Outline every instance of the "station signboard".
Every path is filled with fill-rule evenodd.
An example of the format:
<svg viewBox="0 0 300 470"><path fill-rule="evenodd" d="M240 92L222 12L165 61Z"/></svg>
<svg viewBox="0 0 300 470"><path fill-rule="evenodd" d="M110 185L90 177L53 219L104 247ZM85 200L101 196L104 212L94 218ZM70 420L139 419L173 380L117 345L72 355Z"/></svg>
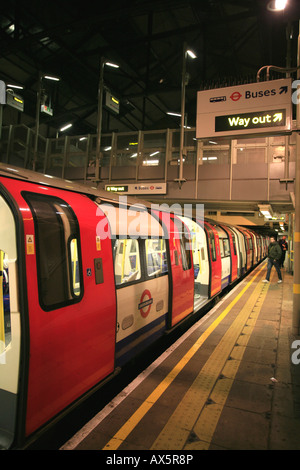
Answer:
<svg viewBox="0 0 300 470"><path fill-rule="evenodd" d="M229 136L236 136L256 134L265 134L284 133L291 132L292 126L292 79L282 79L237 86L207 90L198 92L197 97L197 111L196 138L220 137Z"/></svg>
<svg viewBox="0 0 300 470"><path fill-rule="evenodd" d="M105 96L105 101L104 106L111 111L112 111L117 114L119 114L119 108L120 104L118 99L111 94L110 92L106 91Z"/></svg>
<svg viewBox="0 0 300 470"><path fill-rule="evenodd" d="M132 195L151 194L166 194L167 190L166 183L151 183L147 184L131 184L121 185L123 184L107 185L105 186L105 190L109 192L120 193Z"/></svg>
<svg viewBox="0 0 300 470"><path fill-rule="evenodd" d="M51 116L53 116L53 109L48 105L42 104L41 107L41 112L47 114Z"/></svg>
<svg viewBox="0 0 300 470"><path fill-rule="evenodd" d="M24 102L23 98L10 90L11 91L7 91L6 96L6 104L22 112L24 111Z"/></svg>

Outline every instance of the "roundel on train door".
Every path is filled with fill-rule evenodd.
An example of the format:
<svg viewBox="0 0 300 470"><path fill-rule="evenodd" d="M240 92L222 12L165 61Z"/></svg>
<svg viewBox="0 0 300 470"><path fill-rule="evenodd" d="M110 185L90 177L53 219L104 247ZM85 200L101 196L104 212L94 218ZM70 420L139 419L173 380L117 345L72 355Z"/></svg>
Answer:
<svg viewBox="0 0 300 470"><path fill-rule="evenodd" d="M153 302L153 297L152 299L150 291L146 289L142 294L138 308L143 318L146 318L150 312L151 306Z"/></svg>

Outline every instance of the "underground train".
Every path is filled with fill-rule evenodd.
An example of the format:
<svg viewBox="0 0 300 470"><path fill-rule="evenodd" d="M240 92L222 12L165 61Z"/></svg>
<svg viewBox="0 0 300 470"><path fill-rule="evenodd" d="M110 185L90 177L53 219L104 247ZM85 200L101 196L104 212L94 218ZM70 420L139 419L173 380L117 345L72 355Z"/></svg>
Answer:
<svg viewBox="0 0 300 470"><path fill-rule="evenodd" d="M236 281L266 256L268 239L248 229L174 214L140 205L138 210L132 210L133 199L121 204L119 196L87 186L6 165L0 163L0 280L2 284L0 303L0 449L21 448L78 402L115 375L117 370L151 344L192 316L226 287Z"/></svg>

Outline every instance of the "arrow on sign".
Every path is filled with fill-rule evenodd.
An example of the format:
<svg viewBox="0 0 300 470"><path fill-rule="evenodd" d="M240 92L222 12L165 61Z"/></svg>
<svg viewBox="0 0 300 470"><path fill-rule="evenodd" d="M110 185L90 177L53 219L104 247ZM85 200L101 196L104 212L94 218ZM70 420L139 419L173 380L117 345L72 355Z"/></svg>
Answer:
<svg viewBox="0 0 300 470"><path fill-rule="evenodd" d="M283 116L282 113L278 113L274 114L273 118L273 122L283 121L282 120Z"/></svg>
<svg viewBox="0 0 300 470"><path fill-rule="evenodd" d="M288 86L281 86L280 89L279 94L286 93L288 92Z"/></svg>

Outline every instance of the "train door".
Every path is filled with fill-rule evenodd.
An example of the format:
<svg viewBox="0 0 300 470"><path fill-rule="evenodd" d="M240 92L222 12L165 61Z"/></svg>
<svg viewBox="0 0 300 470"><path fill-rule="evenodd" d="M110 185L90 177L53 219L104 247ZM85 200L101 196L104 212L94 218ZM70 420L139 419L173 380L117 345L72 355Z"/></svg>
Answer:
<svg viewBox="0 0 300 470"><path fill-rule="evenodd" d="M221 291L221 273L222 269L221 262L220 250L219 239L218 234L214 227L209 223L205 221L205 229L207 237L209 250L208 249L209 254L210 266L210 282L209 297L212 297Z"/></svg>
<svg viewBox="0 0 300 470"><path fill-rule="evenodd" d="M250 248L251 254L251 266L254 266L257 262L257 248L256 239L252 231L246 230L248 236Z"/></svg>
<svg viewBox="0 0 300 470"><path fill-rule="evenodd" d="M186 217L181 217L181 219L188 227L191 235L194 272L194 310L196 310L208 299L209 279L209 264L207 248L207 242L204 229L204 223L196 222Z"/></svg>
<svg viewBox="0 0 300 470"><path fill-rule="evenodd" d="M221 269L222 267L221 275L222 283L221 285L223 290L230 282L231 266L231 261L230 250L229 237L227 233L219 226L216 225L215 228L218 233L219 239L220 248L221 262Z"/></svg>
<svg viewBox="0 0 300 470"><path fill-rule="evenodd" d="M235 227L231 227L231 229L235 235L236 237L236 247L238 255L238 264L237 273L238 277L240 277L244 274L246 267L246 251L244 237L242 233L236 228Z"/></svg>
<svg viewBox="0 0 300 470"><path fill-rule="evenodd" d="M233 282L236 278L237 280L237 272L238 260L237 247L236 238L234 233L231 229L230 227L224 226L222 225L223 230L228 234L229 240L230 249L231 265L231 271L230 282Z"/></svg>
<svg viewBox="0 0 300 470"><path fill-rule="evenodd" d="M154 211L161 221L168 239L169 243L170 265L171 269L169 274L170 290L170 304L168 326L170 328L178 323L188 315L193 312L194 306L194 273L191 249L191 240L187 228L179 218L168 213Z"/></svg>
<svg viewBox="0 0 300 470"><path fill-rule="evenodd" d="M16 428L16 424L19 417L17 413L18 407L20 364L21 332L21 325L18 290L19 282L17 282L17 263L19 262L17 252L16 229L15 221L11 210L4 197L0 194L0 218L1 222L0 227L0 448L5 449L11 446L15 438ZM22 357L23 363L25 363L25 357Z"/></svg>
<svg viewBox="0 0 300 470"><path fill-rule="evenodd" d="M250 250L250 237L246 230L240 227L239 226L239 230L242 234L244 238L245 249L246 253L246 265L245 267L246 271L250 269L252 265L252 250Z"/></svg>

